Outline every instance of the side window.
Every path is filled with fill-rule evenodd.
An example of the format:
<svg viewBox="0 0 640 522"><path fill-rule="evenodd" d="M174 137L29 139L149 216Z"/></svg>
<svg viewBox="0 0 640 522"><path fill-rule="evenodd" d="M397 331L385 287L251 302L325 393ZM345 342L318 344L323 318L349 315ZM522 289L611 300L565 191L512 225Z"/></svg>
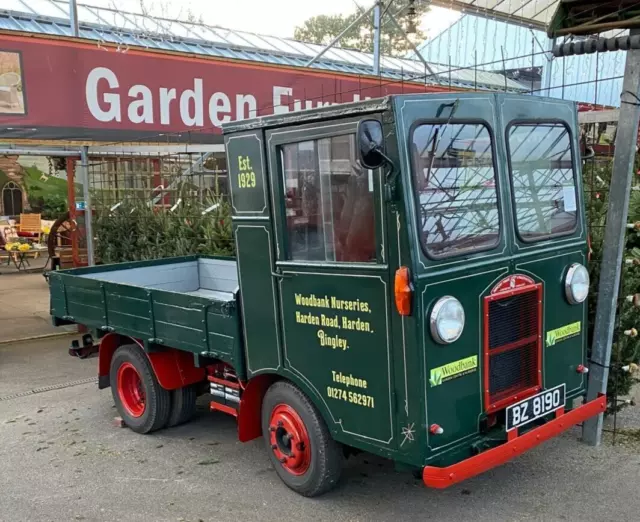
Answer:
<svg viewBox="0 0 640 522"><path fill-rule="evenodd" d="M508 131L509 160L511 172L511 179L518 233L524 241L534 241L547 238L551 236L567 234L575 230L577 219L577 209L576 190L570 134L566 126L560 123L513 124Z"/></svg>
<svg viewBox="0 0 640 522"><path fill-rule="evenodd" d="M283 171L286 213L286 226L289 248L289 259L301 261L375 262L376 258L373 174L356 162L355 135L350 134L284 145L281 149L281 158Z"/></svg>

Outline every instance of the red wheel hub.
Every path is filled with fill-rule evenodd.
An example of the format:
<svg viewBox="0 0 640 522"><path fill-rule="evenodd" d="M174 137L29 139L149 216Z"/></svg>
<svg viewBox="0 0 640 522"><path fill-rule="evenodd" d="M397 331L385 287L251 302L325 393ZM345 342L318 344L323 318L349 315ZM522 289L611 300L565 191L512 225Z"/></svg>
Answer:
<svg viewBox="0 0 640 522"><path fill-rule="evenodd" d="M293 475L303 475L309 468L311 461L311 446L307 430L301 418L295 410L286 404L278 404L272 411L269 424L269 434L272 451L281 464L283 468Z"/></svg>
<svg viewBox="0 0 640 522"><path fill-rule="evenodd" d="M134 417L141 417L145 410L145 394L143 384L139 374L135 367L129 362L125 362L118 368L117 377L117 389L121 402L128 414Z"/></svg>

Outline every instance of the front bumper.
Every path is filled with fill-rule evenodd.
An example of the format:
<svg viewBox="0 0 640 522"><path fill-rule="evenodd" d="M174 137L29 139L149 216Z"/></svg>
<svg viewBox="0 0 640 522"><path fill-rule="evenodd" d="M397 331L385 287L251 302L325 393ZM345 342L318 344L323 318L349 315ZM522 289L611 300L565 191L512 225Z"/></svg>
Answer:
<svg viewBox="0 0 640 522"><path fill-rule="evenodd" d="M441 489L445 488L480 474L504 463L554 437L573 426L606 410L606 397L603 393L598 398L574 409L567 413L562 410L558 410L556 418L537 428L531 430L520 436L510 437L508 441L501 445L447 467L426 466L423 471L423 480L426 486Z"/></svg>

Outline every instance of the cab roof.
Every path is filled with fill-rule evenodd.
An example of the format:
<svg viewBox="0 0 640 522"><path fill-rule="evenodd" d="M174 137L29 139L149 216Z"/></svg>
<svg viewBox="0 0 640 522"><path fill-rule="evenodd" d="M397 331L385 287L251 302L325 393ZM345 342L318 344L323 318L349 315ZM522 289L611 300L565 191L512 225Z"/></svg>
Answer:
<svg viewBox="0 0 640 522"><path fill-rule="evenodd" d="M485 98L488 96L518 98L525 96L529 99L530 95L481 91L477 92L424 93L392 95L367 100L337 104L328 106L257 117L243 120L236 120L222 125L222 130L225 135L253 129L278 127L293 124L302 124L309 122L353 115L357 116L361 114L380 112L391 110L394 104L406 99L423 99L427 101L432 98L444 99L448 98L459 99ZM538 97L542 100L552 100L561 104L570 105L575 105L575 102L553 98Z"/></svg>

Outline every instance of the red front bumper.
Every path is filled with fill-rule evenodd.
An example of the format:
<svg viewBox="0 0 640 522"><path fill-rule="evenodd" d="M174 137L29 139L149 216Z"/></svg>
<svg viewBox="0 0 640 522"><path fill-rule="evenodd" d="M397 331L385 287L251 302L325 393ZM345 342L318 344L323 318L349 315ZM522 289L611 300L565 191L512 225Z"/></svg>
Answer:
<svg viewBox="0 0 640 522"><path fill-rule="evenodd" d="M458 463L444 468L430 466L426 466L423 471L423 482L429 487L442 489L470 478L502 464L542 443L547 440L556 436L571 427L606 410L606 396L601 394L598 398L566 413L559 415L553 420L520 436L511 438L502 445L483 452Z"/></svg>

